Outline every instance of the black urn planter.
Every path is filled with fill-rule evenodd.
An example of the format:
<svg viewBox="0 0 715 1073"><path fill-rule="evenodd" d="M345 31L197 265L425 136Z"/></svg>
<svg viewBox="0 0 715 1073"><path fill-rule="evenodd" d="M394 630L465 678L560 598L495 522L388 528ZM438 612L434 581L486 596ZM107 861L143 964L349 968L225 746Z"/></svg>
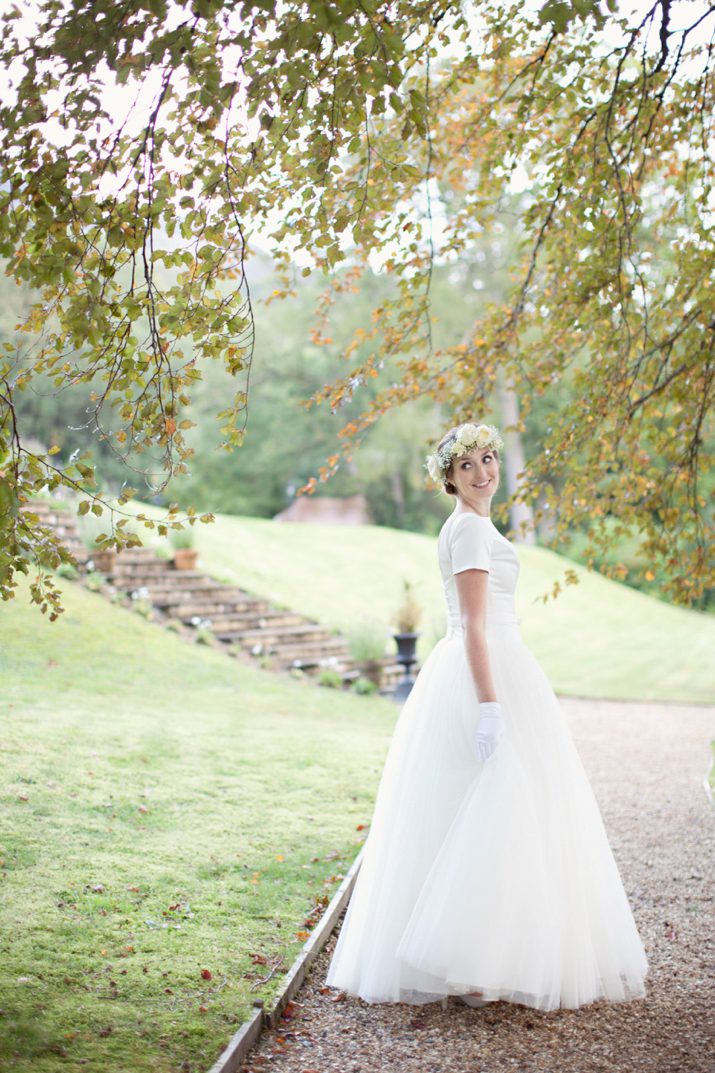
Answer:
<svg viewBox="0 0 715 1073"><path fill-rule="evenodd" d="M393 694L395 701L402 703L406 700L410 693L415 680L412 674L412 668L417 661L416 650L416 643L419 636L418 632L400 632L393 635L397 645L397 652L396 661L403 667L404 673Z"/></svg>

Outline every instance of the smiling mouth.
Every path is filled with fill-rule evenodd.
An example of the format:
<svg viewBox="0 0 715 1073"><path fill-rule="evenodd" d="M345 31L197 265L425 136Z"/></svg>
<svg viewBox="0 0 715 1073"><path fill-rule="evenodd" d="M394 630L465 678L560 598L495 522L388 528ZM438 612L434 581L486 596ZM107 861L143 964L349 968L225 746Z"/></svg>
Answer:
<svg viewBox="0 0 715 1073"><path fill-rule="evenodd" d="M489 484L491 479L487 479L489 480L476 484L477 489L478 488L485 487Z"/></svg>

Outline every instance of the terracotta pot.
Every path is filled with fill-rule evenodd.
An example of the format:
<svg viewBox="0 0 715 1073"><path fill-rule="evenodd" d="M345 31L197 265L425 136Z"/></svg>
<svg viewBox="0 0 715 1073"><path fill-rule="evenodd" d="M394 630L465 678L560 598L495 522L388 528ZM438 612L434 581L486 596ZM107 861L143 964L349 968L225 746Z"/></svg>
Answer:
<svg viewBox="0 0 715 1073"><path fill-rule="evenodd" d="M173 563L174 569L181 570L192 570L196 568L198 553L195 549L185 548L174 550Z"/></svg>

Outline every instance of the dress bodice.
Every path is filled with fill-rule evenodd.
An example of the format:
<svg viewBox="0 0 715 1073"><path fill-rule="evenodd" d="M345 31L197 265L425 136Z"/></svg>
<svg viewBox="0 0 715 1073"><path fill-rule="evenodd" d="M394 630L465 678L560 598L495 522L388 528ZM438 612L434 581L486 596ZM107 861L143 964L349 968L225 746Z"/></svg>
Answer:
<svg viewBox="0 0 715 1073"><path fill-rule="evenodd" d="M514 597L520 566L518 554L513 545L502 536L490 520L470 512L455 512L447 520L441 530L438 543L438 554L447 607L447 624L449 633L461 632L461 621L455 574L471 568L488 570L487 625L506 625L517 624Z"/></svg>

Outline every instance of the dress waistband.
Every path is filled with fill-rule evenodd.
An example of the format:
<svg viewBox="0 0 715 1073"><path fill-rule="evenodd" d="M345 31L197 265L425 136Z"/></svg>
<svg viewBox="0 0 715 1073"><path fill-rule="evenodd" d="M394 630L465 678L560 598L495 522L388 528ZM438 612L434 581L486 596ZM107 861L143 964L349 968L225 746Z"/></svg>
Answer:
<svg viewBox="0 0 715 1073"><path fill-rule="evenodd" d="M504 614L495 616L488 616L485 625L485 632L488 640L521 640L520 628L521 618L515 615ZM450 640L463 637L463 629L461 625L448 623L445 640Z"/></svg>

